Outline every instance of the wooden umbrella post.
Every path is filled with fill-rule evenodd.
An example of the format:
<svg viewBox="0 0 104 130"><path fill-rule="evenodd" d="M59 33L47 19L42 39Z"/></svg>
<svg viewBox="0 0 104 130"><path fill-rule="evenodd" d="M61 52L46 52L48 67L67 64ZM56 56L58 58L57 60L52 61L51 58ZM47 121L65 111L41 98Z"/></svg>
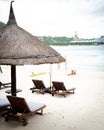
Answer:
<svg viewBox="0 0 104 130"><path fill-rule="evenodd" d="M11 94L12 96L16 96L16 66L15 65L11 65Z"/></svg>

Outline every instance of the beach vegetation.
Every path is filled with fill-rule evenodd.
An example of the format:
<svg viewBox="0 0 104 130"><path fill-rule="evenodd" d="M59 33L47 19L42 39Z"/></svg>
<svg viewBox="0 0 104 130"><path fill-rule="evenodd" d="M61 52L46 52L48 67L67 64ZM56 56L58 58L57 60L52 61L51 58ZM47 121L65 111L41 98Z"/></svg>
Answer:
<svg viewBox="0 0 104 130"><path fill-rule="evenodd" d="M84 41L86 42L82 41L84 42L80 41L77 42L76 40L75 42L73 37L57 37L45 36L41 36L43 37L38 36L38 38L46 43L46 44L51 45L61 46L72 45L95 45L95 42L87 41L88 42Z"/></svg>
<svg viewBox="0 0 104 130"><path fill-rule="evenodd" d="M0 21L0 28L5 26L6 24Z"/></svg>

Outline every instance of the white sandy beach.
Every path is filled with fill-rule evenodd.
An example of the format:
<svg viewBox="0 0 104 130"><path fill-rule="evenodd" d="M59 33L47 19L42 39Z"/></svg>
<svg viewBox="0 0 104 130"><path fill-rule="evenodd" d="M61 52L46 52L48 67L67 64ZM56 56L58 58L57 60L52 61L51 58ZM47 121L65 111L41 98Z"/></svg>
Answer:
<svg viewBox="0 0 104 130"><path fill-rule="evenodd" d="M18 130L49 130L97 130L103 130L104 128L104 76L104 72L94 71L93 72L87 71L77 71L77 74L72 76L67 76L65 71L63 71L61 69L54 68L52 76L52 80L59 80L64 81L65 84L68 89L68 86L72 87L76 87L76 89L75 94L71 94L69 95L65 98L62 96L55 95L54 97L47 93L43 95L38 93L31 93L30 88L33 87L32 79L42 79L47 87L49 86L49 75L47 71L47 74L46 74L34 77L29 76L38 69L43 68L41 69L45 68L44 71L45 71L48 65L40 65L38 66L21 66L17 67L17 88L23 89L22 90L22 92L18 93L17 96L20 96L26 98L26 100L38 102L42 102L42 103L46 104L46 109L45 107L43 116L38 115L28 118L28 125L26 126L22 126L22 123L14 121L8 120L10 121L5 123L4 118L0 117L0 125L2 130L9 130L13 129ZM2 66L3 72L0 76L0 80L6 82L10 81L10 67L8 66L4 66L3 68ZM6 98L7 93L6 95L5 90L7 89L4 89L0 90L0 98Z"/></svg>

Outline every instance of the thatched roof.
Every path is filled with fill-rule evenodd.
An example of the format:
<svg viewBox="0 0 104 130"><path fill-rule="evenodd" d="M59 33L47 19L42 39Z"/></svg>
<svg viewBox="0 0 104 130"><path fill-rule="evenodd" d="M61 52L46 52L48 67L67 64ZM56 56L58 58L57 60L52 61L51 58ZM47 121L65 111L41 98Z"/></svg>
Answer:
<svg viewBox="0 0 104 130"><path fill-rule="evenodd" d="M9 19L6 26L1 28L0 31L0 64L3 65L17 65L32 64L36 64L53 63L57 63L64 62L65 60L59 53L41 41L36 37L31 34L20 27L17 24L13 10L12 5L12 1L11 3L10 10Z"/></svg>

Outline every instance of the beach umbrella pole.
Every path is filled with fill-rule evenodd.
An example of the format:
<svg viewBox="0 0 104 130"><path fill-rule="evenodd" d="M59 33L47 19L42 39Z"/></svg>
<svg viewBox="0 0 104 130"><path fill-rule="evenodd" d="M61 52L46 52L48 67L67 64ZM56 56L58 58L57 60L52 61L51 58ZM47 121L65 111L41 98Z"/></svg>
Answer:
<svg viewBox="0 0 104 130"><path fill-rule="evenodd" d="M49 74L50 78L50 87L52 90L52 64L50 64Z"/></svg>
<svg viewBox="0 0 104 130"><path fill-rule="evenodd" d="M16 66L15 65L11 65L11 94L12 96L16 96Z"/></svg>

